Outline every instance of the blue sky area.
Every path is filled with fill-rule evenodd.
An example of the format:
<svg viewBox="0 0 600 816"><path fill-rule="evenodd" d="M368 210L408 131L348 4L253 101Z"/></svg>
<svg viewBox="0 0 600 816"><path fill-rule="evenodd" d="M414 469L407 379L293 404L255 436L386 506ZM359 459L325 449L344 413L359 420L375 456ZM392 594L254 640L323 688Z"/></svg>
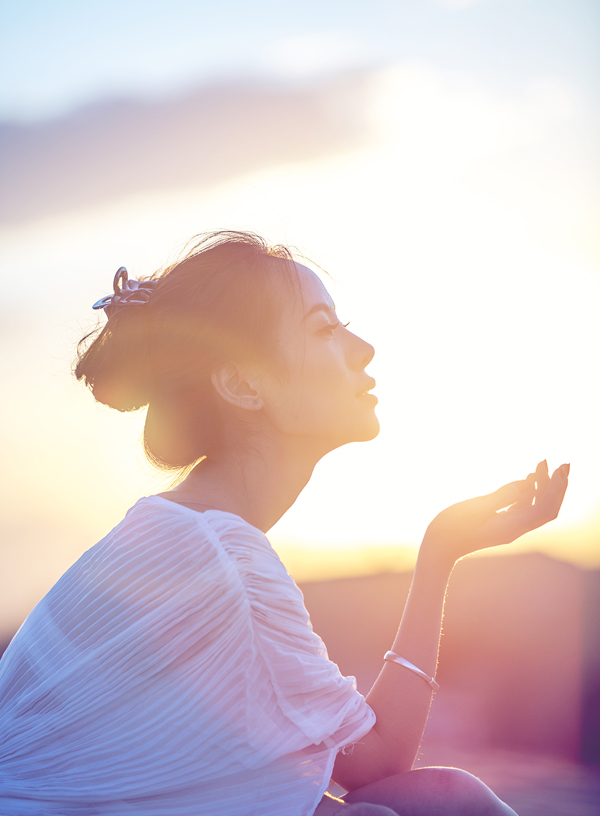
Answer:
<svg viewBox="0 0 600 816"><path fill-rule="evenodd" d="M54 0L30 0L26 3L4 0L0 4L0 120L27 121L57 116L77 106L107 97L126 95L160 95L219 79L262 77L296 82L341 70L379 66L398 61L424 61L439 68L476 73L489 84L512 87L536 76L559 76L577 86L586 96L598 98L600 70L600 4L595 0L365 0L305 0L301 3L283 3L279 0L195 2L188 0Z"/></svg>

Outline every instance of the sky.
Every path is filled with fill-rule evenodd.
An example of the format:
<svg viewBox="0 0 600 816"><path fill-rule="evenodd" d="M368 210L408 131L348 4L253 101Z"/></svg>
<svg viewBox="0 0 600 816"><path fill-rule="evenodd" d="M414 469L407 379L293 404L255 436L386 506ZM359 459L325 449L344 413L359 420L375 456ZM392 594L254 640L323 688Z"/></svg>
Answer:
<svg viewBox="0 0 600 816"><path fill-rule="evenodd" d="M560 518L550 529L531 534L509 551L531 548L586 566L600 566L600 485L597 475L599 397L597 304L600 292L599 161L600 6L592 0L471 0L277 3L105 2L0 3L0 266L2 270L0 363L3 385L0 432L5 468L1 476L2 614L11 626L76 558L111 528L137 498L165 487L144 462L139 444L143 415L119 415L96 405L69 373L75 342L94 321L89 305L108 292L117 266L141 276L167 263L192 234L220 227L249 229L297 247L333 276L325 279L343 320L377 348L369 371L376 379L382 432L373 443L347 446L319 463L309 486L270 537L298 579L402 567L411 562L426 524L444 506L524 476L544 457L552 467L571 461L571 486Z"/></svg>
<svg viewBox="0 0 600 816"><path fill-rule="evenodd" d="M308 0L295 4L272 0L203 2L195 0L88 0L84 2L31 0L25 4L2 0L0 7L0 114L7 119L27 120L52 116L105 96L169 94L209 79L252 75L298 81L334 70L381 66L397 60L421 60L445 69L472 73L501 88L516 90L529 77L553 75L592 94L598 91L600 9L594 0L371 0Z"/></svg>

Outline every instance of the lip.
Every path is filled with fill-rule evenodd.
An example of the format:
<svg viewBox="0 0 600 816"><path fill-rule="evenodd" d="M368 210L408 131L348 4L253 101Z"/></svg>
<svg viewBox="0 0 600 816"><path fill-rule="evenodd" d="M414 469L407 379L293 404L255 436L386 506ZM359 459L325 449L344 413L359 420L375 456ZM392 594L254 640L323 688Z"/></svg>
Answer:
<svg viewBox="0 0 600 816"><path fill-rule="evenodd" d="M375 395L368 393L376 386L376 381L371 377L367 382L365 386L360 392L356 394L356 397L370 397L376 399Z"/></svg>

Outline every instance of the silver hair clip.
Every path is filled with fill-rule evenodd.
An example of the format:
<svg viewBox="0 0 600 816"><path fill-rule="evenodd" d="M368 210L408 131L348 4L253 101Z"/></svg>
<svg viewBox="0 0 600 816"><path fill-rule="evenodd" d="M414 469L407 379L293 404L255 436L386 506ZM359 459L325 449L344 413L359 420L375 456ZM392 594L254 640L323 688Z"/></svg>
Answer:
<svg viewBox="0 0 600 816"><path fill-rule="evenodd" d="M130 305L143 305L148 301L157 281L153 280L145 281L129 280L127 271L125 267L120 267L115 275L113 282L113 288L114 294L102 298L92 305L93 310L105 309L104 310L108 318L123 306Z"/></svg>

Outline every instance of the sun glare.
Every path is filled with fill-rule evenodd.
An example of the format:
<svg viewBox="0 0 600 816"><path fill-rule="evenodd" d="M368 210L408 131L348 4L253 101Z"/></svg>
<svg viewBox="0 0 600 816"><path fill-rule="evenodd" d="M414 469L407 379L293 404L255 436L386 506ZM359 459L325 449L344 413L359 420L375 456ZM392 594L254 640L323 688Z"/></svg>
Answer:
<svg viewBox="0 0 600 816"><path fill-rule="evenodd" d="M312 483L273 531L273 540L310 577L333 572L331 554L343 546L354 570L388 568L390 561L402 566L432 517L446 505L524 476L546 457L552 467L571 461L571 485L560 519L549 532L527 539L558 556L600 565L596 534L600 527L596 474L598 397L595 376L598 342L599 246L588 230L593 197L585 171L585 157L565 157L564 132L581 114L579 100L569 86L541 79L509 99L458 75L447 75L423 65L404 65L374 74L368 110L372 142L361 149L296 165L271 167L214 187L140 196L27 225L0 235L2 264L13 271L7 285L17 318L28 308L21 281L37 292L35 310L13 335L23 357L6 362L11 387L3 411L9 411L15 442L0 488L8 499L8 523L22 524L23 494L45 496L57 523L52 559L72 560L116 523L136 497L161 488L135 457L142 423L96 409L68 376L72 347L92 302L107 293L115 269L124 263L134 278L170 261L187 238L202 230L223 226L255 230L275 242L292 243L327 270L335 280L325 279L343 320L377 348L369 373L376 377L382 432L376 441L339 450L319 465ZM43 511L30 519L30 539L47 531ZM38 402L39 376L45 384L45 403Z"/></svg>

